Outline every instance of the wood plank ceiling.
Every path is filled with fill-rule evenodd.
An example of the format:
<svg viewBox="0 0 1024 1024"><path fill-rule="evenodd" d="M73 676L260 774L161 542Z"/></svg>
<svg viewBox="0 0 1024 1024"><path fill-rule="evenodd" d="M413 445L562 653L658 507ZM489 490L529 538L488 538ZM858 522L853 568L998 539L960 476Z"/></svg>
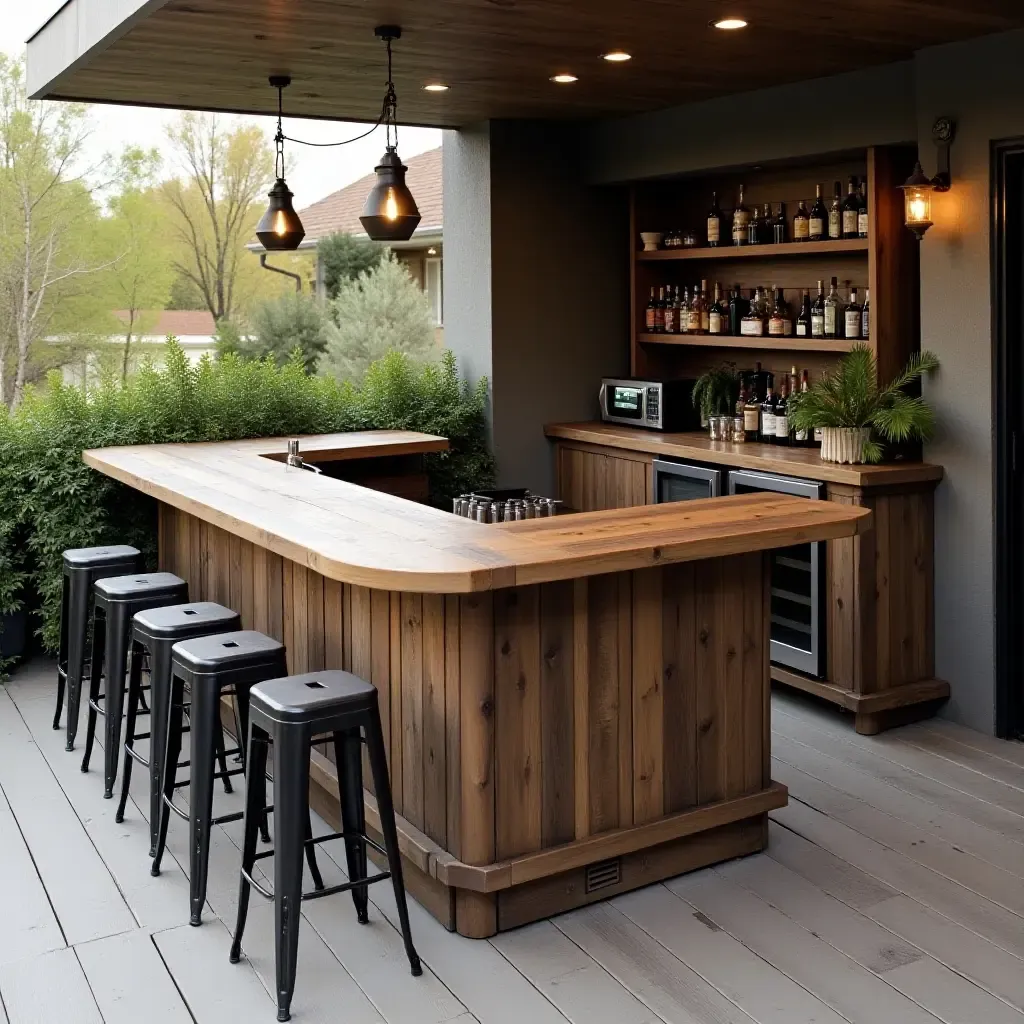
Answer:
<svg viewBox="0 0 1024 1024"><path fill-rule="evenodd" d="M405 33L394 49L400 120L409 123L453 127L488 118L594 117L638 112L905 59L919 48L1024 26L1024 5L1018 0L638 0L169 0L54 82L49 97L269 114L276 104L266 76L289 72L295 81L286 98L288 114L351 120L377 120L385 79L383 46L372 37L375 24L400 23ZM724 32L708 23L727 14L740 14L751 23L742 31ZM617 47L633 54L633 60L619 65L601 60L599 55ZM549 77L565 71L579 76L573 85L553 85ZM447 93L424 92L422 86L434 80L450 85Z"/></svg>

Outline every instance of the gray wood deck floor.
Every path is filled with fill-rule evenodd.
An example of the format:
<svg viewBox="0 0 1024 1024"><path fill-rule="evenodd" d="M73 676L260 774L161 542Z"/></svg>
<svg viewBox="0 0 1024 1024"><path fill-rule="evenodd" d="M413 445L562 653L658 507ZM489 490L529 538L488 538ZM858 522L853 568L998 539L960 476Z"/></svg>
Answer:
<svg viewBox="0 0 1024 1024"><path fill-rule="evenodd" d="M306 904L293 1018L297 1022L460 1024L842 1024L1024 1024L1024 745L1004 743L937 720L874 738L857 737L848 718L780 693L774 699L774 776L790 787L791 805L773 815L769 852L676 879L495 938L477 943L447 933L417 905L412 908L415 940L428 971L413 980L405 963L389 889L371 888L371 925L360 928L347 896ZM207 916L199 929L188 925L185 828L173 819L163 875L150 877L142 771L123 825L114 824L115 801L104 801L98 776L79 772L80 753L65 754L62 733L50 730L54 689L52 664L40 661L19 671L0 694L0 1024L240 1024L274 1020L271 906L253 901L242 964L228 964L229 927L234 921L240 823L219 827L212 847ZM345 877L337 863L321 856L328 885ZM218 793L218 809L241 800Z"/></svg>

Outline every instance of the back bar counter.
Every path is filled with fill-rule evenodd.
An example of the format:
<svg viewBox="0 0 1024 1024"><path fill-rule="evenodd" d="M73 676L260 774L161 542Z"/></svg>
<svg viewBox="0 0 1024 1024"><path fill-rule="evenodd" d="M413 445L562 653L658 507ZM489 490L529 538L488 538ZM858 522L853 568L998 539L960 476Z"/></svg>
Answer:
<svg viewBox="0 0 1024 1024"><path fill-rule="evenodd" d="M767 811L786 804L786 790L770 778L768 579L764 551L797 543L857 536L871 529L871 511L850 505L763 494L595 512L495 525L478 524L409 499L423 495L422 454L445 450L445 439L407 432L383 431L302 438L302 454L325 469L324 476L285 465L285 439L101 449L83 453L88 465L158 500L160 568L187 578L193 600L215 600L240 610L244 627L266 632L286 643L290 674L342 667L372 682L379 690L407 887L446 927L480 938L689 870L762 849L767 843ZM312 752L313 804L335 817L337 775L326 753ZM374 835L375 803L367 792L367 819Z"/></svg>

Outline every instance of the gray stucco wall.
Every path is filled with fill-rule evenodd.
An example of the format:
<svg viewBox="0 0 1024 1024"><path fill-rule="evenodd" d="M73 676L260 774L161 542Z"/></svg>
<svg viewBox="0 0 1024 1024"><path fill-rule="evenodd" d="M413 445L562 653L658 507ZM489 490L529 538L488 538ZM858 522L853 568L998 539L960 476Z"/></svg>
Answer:
<svg viewBox="0 0 1024 1024"><path fill-rule="evenodd" d="M628 366L628 212L624 195L618 190L583 184L575 137L563 125L547 122L493 122L470 131L444 134L446 341L460 359L460 366L474 379L486 372L491 378L491 424L501 486L526 486L545 495L554 492L553 464L542 426L549 421L593 418L597 411L596 393L601 376L624 373Z"/></svg>

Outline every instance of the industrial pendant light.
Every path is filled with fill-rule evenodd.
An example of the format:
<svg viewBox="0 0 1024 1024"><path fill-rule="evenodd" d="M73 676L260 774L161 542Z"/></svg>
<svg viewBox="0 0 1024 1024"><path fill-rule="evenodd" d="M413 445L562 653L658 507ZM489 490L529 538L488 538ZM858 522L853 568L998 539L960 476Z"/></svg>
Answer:
<svg viewBox="0 0 1024 1024"><path fill-rule="evenodd" d="M270 201L267 209L256 228L256 235L266 251L287 251L296 250L304 237L304 228L292 204L293 193L289 190L284 178L284 136L282 126L282 91L292 80L287 76L271 76L269 80L272 87L277 88L279 95L277 132L275 136L275 182L268 196Z"/></svg>
<svg viewBox="0 0 1024 1024"><path fill-rule="evenodd" d="M375 28L375 35L386 42L388 67L387 89L384 101L383 118L386 128L386 151L375 169L376 181L366 200L360 220L370 239L377 241L406 241L411 237L421 219L416 203L405 181L407 167L403 165L397 151L397 102L392 75L391 41L401 38L401 29L397 26L386 25Z"/></svg>

